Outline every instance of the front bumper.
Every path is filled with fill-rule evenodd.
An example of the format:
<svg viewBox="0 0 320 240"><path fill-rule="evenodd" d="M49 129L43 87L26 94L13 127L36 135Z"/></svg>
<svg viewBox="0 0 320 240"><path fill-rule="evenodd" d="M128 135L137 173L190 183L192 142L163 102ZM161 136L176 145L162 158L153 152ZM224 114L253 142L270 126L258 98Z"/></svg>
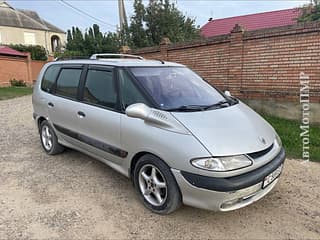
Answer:
<svg viewBox="0 0 320 240"><path fill-rule="evenodd" d="M278 181L279 178L275 179L272 183L265 188L262 188L264 178L275 170L284 163L285 157L285 153L283 148L276 157L266 165L247 173L238 176L226 178L219 178L207 177L172 169L172 171L180 188L182 195L184 204L199 208L217 211L229 211L238 209L246 206L262 198L272 190Z"/></svg>

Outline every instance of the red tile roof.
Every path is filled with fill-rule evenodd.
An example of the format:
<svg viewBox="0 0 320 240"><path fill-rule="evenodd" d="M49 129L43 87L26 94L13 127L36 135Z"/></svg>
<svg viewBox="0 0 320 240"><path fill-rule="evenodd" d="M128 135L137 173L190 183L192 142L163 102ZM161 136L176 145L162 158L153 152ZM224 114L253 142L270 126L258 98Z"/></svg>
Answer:
<svg viewBox="0 0 320 240"><path fill-rule="evenodd" d="M17 51L6 46L0 46L0 55L5 55L20 56L24 57L28 55L27 54Z"/></svg>
<svg viewBox="0 0 320 240"><path fill-rule="evenodd" d="M213 20L205 24L201 29L201 34L205 37L211 37L230 33L236 24L238 24L243 27L248 31L282 26L291 25L297 23L297 19L301 11L298 7L294 9L290 9L275 11L252 14L227 18Z"/></svg>

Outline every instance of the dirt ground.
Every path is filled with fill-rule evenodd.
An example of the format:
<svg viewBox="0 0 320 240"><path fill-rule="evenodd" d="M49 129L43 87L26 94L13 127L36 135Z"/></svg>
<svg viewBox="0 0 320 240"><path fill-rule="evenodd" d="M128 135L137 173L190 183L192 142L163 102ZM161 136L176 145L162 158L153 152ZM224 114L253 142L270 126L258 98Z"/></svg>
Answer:
<svg viewBox="0 0 320 240"><path fill-rule="evenodd" d="M263 199L252 205L241 210L225 213L219 213L206 211L184 206L174 213L168 216L160 216L150 212L142 206L137 197L130 181L110 168L91 158L75 151L69 150L62 154L54 157L47 156L41 148L39 138L32 119L31 95L11 100L0 101L0 239L89 239L97 238L120 239L161 239L165 238L176 239L186 238L211 239L320 239L320 163L303 164L295 160L287 160L283 174L279 183L275 189Z"/></svg>

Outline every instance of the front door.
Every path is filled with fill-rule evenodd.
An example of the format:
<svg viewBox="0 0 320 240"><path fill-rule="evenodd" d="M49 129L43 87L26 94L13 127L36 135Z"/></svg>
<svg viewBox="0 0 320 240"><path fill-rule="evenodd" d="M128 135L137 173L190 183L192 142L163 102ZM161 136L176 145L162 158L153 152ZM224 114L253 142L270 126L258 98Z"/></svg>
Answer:
<svg viewBox="0 0 320 240"><path fill-rule="evenodd" d="M110 67L100 66L89 66L86 77L84 81L81 96L81 106L77 110L82 115L79 122L79 132L80 138L85 144L84 146L86 150L107 160L120 164L127 155L127 152L121 148L120 137L120 113L117 111L118 107L118 97L116 83L114 75L114 69Z"/></svg>

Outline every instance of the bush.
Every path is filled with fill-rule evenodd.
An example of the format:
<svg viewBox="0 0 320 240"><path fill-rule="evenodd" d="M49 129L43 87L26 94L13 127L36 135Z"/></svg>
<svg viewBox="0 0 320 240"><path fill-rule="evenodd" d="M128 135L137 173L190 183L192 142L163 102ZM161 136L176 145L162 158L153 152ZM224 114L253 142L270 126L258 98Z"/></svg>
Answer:
<svg viewBox="0 0 320 240"><path fill-rule="evenodd" d="M25 52L30 52L31 54L31 59L34 60L47 61L47 53L44 47L43 47L39 45L26 45L18 44L12 45L14 44L10 45L9 46L9 47L18 51Z"/></svg>
<svg viewBox="0 0 320 240"><path fill-rule="evenodd" d="M22 80L11 79L10 82L11 86L16 87L26 87L26 82Z"/></svg>
<svg viewBox="0 0 320 240"><path fill-rule="evenodd" d="M76 57L81 58L88 58L88 56L86 56L83 52L79 51L67 51L69 50L62 52L56 52L54 55L55 58L78 58Z"/></svg>

